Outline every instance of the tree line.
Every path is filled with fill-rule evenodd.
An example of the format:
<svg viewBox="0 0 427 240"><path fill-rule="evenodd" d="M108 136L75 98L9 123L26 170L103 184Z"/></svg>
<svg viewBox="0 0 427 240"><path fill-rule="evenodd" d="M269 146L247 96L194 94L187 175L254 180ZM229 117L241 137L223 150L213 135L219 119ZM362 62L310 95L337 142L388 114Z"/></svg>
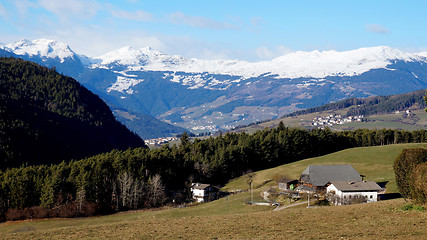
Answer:
<svg viewBox="0 0 427 240"><path fill-rule="evenodd" d="M188 201L191 197L189 189L191 182L203 182L220 185L250 170L260 170L300 160L305 158L319 156L352 147L372 146L399 143L427 142L427 130L412 131L392 130L362 130L334 132L328 129L323 130L317 129L311 131L295 128L288 128L281 123L275 128L262 130L253 134L241 133L227 133L214 138L190 140L187 134L181 135L181 145L167 146L156 149L137 148L125 150L116 150L77 161L65 162L55 165L41 165L7 169L0 172L0 216L4 219L20 219L30 217L68 216L84 216L96 213L105 213L129 209L156 207L172 202L178 203Z"/></svg>

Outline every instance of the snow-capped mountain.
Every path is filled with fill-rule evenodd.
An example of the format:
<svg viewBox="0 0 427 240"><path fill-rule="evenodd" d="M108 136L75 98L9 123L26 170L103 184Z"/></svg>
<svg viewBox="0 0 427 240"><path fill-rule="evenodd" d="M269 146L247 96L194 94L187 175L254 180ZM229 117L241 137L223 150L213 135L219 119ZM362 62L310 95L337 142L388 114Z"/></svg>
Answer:
<svg viewBox="0 0 427 240"><path fill-rule="evenodd" d="M37 56L41 58L58 58L62 64L67 58L75 58L76 54L73 52L67 44L59 42L52 40L42 39L38 39L33 41L25 40L26 39L10 44L4 46L0 46L1 49L12 52L17 55Z"/></svg>
<svg viewBox="0 0 427 240"><path fill-rule="evenodd" d="M130 47L124 47L94 58L76 54L65 44L47 40L24 41L12 44L0 46L0 54L5 53L35 61L56 66L58 70L75 78L91 90L102 97L112 108L126 109L131 112L147 114L180 126L199 131L209 131L278 117L295 110L316 106L350 97L361 97L402 93L427 88L427 53L410 53L384 46L365 48L342 52L332 51L293 52L268 61L252 62L233 60L202 60L161 53L150 48L134 49Z"/></svg>
<svg viewBox="0 0 427 240"><path fill-rule="evenodd" d="M274 78L321 78L329 76L352 76L359 75L373 69L384 68L389 65L394 61L403 61L407 62L422 61L426 60L426 53L412 54L385 46L366 48L343 52L331 51L294 52L274 59L270 61L252 62L233 60L210 60L188 59L178 56L171 56L154 50L150 48L143 48L139 50L135 50L128 46L95 58L101 61L94 67L109 66L113 64L128 66L130 70L171 71L177 72L196 73L223 74L242 77L246 78L255 77L265 74L278 75Z"/></svg>

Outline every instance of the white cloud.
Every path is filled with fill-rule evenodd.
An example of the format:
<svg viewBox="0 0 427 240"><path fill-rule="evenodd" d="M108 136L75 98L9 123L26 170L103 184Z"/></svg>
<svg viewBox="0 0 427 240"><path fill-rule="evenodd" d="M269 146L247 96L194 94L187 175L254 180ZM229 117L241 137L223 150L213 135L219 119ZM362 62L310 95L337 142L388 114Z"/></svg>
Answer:
<svg viewBox="0 0 427 240"><path fill-rule="evenodd" d="M253 27L257 27L263 24L264 24L264 19L262 17L258 16L259 17L255 17L251 18L251 24Z"/></svg>
<svg viewBox="0 0 427 240"><path fill-rule="evenodd" d="M389 33L389 30L386 28L377 24L368 24L365 26L367 31L370 32L380 34L385 34Z"/></svg>
<svg viewBox="0 0 427 240"><path fill-rule="evenodd" d="M22 17L26 17L27 13L28 15L28 10L31 8L37 8L37 4L34 3L27 0L18 0L14 2L14 3L20 16Z"/></svg>
<svg viewBox="0 0 427 240"><path fill-rule="evenodd" d="M291 49L285 46L281 45L280 45L272 49L271 49L265 46L262 46L256 49L255 51L258 58L264 60L269 60L292 52Z"/></svg>
<svg viewBox="0 0 427 240"><path fill-rule="evenodd" d="M230 23L224 22L220 22L212 19L199 16L188 16L181 12L176 12L169 15L169 18L172 23L177 24L183 25L187 25L198 28L209 29L217 29L215 30L224 29L239 29L235 25Z"/></svg>
<svg viewBox="0 0 427 240"><path fill-rule="evenodd" d="M135 36L129 40L128 44L125 45L130 45L136 47L136 48L151 47L154 49L161 51L162 51L166 50L166 46L164 42L157 37L156 36L152 36L146 35L148 36Z"/></svg>
<svg viewBox="0 0 427 240"><path fill-rule="evenodd" d="M134 12L132 12L121 10L112 10L111 12L113 16L129 20L140 21L150 21L154 19L154 18L153 14L149 13L146 12L142 10L138 10Z"/></svg>
<svg viewBox="0 0 427 240"><path fill-rule="evenodd" d="M8 14L7 16L7 11L5 7L0 3L0 17L7 18Z"/></svg>
<svg viewBox="0 0 427 240"><path fill-rule="evenodd" d="M55 14L59 17L69 16L72 15L85 18L89 18L94 16L102 7L98 2L90 0L38 0L38 4L43 8Z"/></svg>

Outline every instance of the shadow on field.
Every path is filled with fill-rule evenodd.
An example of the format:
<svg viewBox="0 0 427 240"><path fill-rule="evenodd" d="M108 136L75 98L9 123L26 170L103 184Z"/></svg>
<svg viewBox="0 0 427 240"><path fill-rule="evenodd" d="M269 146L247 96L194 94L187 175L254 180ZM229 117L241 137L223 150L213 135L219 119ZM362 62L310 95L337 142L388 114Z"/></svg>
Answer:
<svg viewBox="0 0 427 240"><path fill-rule="evenodd" d="M378 196L380 201L381 200L389 200L393 199L400 198L402 197L400 193L387 193L383 194L379 194Z"/></svg>
<svg viewBox="0 0 427 240"><path fill-rule="evenodd" d="M393 199L400 198L402 197L400 193L385 193L381 194L378 194L378 200L389 200ZM385 190L386 186L386 184L390 181L384 181L382 182L377 182L378 185Z"/></svg>

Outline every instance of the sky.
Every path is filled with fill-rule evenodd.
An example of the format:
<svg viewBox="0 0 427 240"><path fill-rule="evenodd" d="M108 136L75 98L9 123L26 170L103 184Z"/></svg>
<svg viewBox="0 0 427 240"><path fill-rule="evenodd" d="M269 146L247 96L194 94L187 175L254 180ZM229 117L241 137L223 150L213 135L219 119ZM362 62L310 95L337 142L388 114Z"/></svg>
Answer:
<svg viewBox="0 0 427 240"><path fill-rule="evenodd" d="M142 1L136 0L108 1L92 0L0 0L0 43L6 44L25 39L33 40L42 38L55 40L66 43L77 53L95 57L125 46L130 46L136 49L147 47L166 53L203 59L235 59L251 61L269 60L294 51L332 50L343 51L375 46L388 46L410 52L427 51L427 1L363 0L352 1L286 0L217 0L213 1L171 0Z"/></svg>

